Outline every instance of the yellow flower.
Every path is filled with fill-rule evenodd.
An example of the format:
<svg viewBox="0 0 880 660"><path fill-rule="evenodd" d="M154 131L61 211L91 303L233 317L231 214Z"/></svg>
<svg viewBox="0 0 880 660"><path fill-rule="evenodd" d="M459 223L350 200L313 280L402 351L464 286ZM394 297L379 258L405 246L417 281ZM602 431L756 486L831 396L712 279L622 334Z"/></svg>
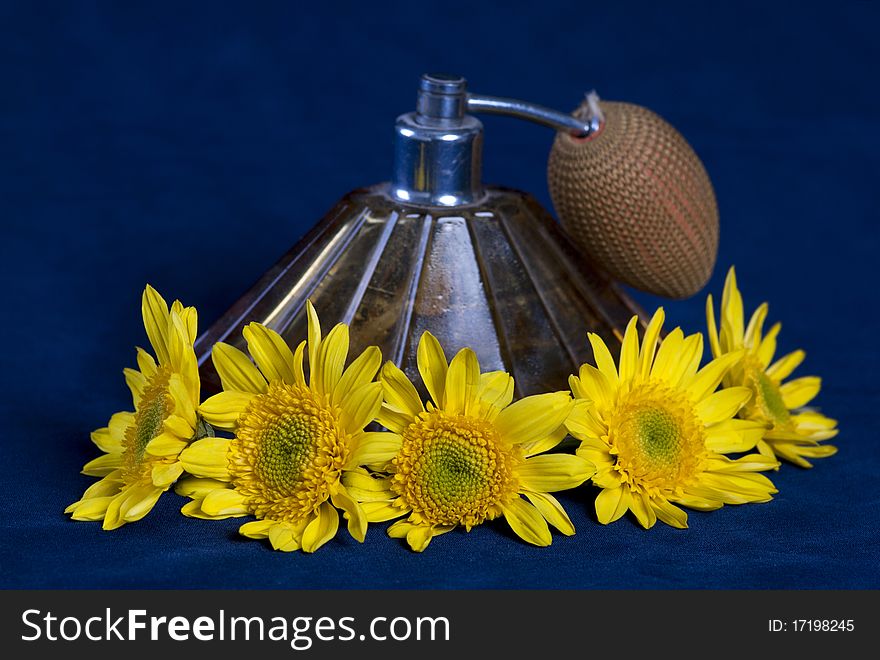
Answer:
<svg viewBox="0 0 880 660"><path fill-rule="evenodd" d="M745 329L742 297L737 287L735 271L731 268L726 279L722 298L720 334L716 326L712 296L708 296L706 309L709 338L713 354L717 357L736 351L744 351L743 359L735 364L725 377L723 383L725 387L745 386L753 393L752 399L739 413L739 417L760 422L766 428L762 440L757 443L757 450L765 456L782 458L805 468L813 467L807 458L822 458L836 454L837 447L818 444L837 435L837 421L810 409L802 409L820 392L821 378L809 376L782 383L806 357L804 351L798 349L773 362L780 323L775 324L766 335L762 335L763 325L768 313L768 303L758 306Z"/></svg>
<svg viewBox="0 0 880 660"><path fill-rule="evenodd" d="M408 514L408 518L392 525L387 532L394 538L405 538L412 549L420 553L434 537L461 525L468 531L474 526L503 515L517 535L536 546L548 546L552 540L547 521L568 536L574 534L574 527L560 504L549 492L577 487L592 475L593 466L581 457L559 454L535 456L556 446L565 435L564 421L572 405L568 392L530 396L512 404L514 381L507 373L499 371L481 374L476 354L465 347L448 363L438 340L427 332L422 335L417 352L418 371L433 402L425 407L414 385L398 367L387 362L380 373L385 400L378 420L403 440L398 452L385 466L373 466L391 473L389 477L372 477L366 471L350 472L343 477L350 493L363 502L369 522L388 521Z"/></svg>
<svg viewBox="0 0 880 660"><path fill-rule="evenodd" d="M114 413L106 427L92 432L91 439L105 454L85 465L82 473L103 478L87 489L80 500L65 509L76 520L103 521L103 528L109 530L143 518L153 507L160 496L177 480L183 469L178 459L180 453L196 434L199 423L196 411L199 400L198 368L193 346L197 330L197 312L176 300L169 309L164 299L148 284L142 297L142 312L145 329L158 361L141 348L137 349L138 370L124 369L125 378L133 397L135 411Z"/></svg>
<svg viewBox="0 0 880 660"><path fill-rule="evenodd" d="M382 400L382 386L373 379L382 361L378 347L369 347L343 371L349 348L349 332L346 324L338 324L323 339L318 317L311 303L307 303L308 337L293 352L277 333L255 322L242 331L256 366L241 351L222 343L215 344L211 356L225 390L204 402L199 411L213 426L234 432L235 439L209 438L193 443L181 456L182 464L193 477L181 480L176 492L194 499L181 510L188 516L213 519L254 515L258 519L241 526L240 534L255 539L268 538L273 548L283 551L315 551L335 536L339 523L337 508L344 511L350 534L360 542L365 538L367 521L360 504L349 495L340 478L349 470L389 460L400 446L400 437L391 433L363 431L377 416ZM308 382L303 374L303 358L307 346L310 371Z"/></svg>
<svg viewBox="0 0 880 660"><path fill-rule="evenodd" d="M576 452L597 466L592 482L602 489L594 502L599 523L608 524L631 510L642 527L650 528L658 519L676 528L687 528L687 514L674 504L710 511L729 503L767 502L776 491L771 481L757 472L777 467L777 461L755 453L733 461L721 454L753 448L763 430L759 424L732 418L751 396L747 388L735 387L715 392L726 371L739 359L739 354L727 354L698 370L704 349L700 333L685 337L679 327L672 331L656 349L664 317L663 309L658 309L647 327L640 351L636 316L628 323L617 368L606 344L595 334L588 334L597 367L585 363L569 382L577 401L566 423L570 433L582 442Z"/></svg>

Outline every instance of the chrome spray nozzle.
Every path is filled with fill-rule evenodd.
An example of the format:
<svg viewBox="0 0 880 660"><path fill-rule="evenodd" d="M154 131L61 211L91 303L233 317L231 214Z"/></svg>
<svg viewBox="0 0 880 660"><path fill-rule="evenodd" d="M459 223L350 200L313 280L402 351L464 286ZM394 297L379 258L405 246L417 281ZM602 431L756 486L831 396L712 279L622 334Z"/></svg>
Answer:
<svg viewBox="0 0 880 660"><path fill-rule="evenodd" d="M415 111L399 116L395 125L394 167L390 193L397 199L421 206L456 206L474 203L481 198L482 123L469 113L481 113L511 116L541 124L575 136L586 137L599 129L602 119L598 111L593 117L579 118L538 105L514 99L469 94L464 77L441 74L424 74L421 79Z"/></svg>

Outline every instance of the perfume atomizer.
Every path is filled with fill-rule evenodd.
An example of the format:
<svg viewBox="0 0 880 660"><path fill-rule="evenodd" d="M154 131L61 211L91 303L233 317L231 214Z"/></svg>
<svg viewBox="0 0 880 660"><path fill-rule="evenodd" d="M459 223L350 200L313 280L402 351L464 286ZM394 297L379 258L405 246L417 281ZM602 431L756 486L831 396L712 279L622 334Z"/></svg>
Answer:
<svg viewBox="0 0 880 660"><path fill-rule="evenodd" d="M263 323L294 344L306 335L305 302L310 299L326 323L349 323L353 352L375 344L417 382L416 349L420 335L427 330L452 354L466 346L473 348L485 370L507 370L514 378L519 396L567 388L567 376L592 357L585 331L597 332L609 345L619 345L625 327L632 315L644 316L616 282L663 296L682 299L699 291L711 275L717 253L718 215L713 189L703 166L684 138L659 116L636 105L601 101L593 93L572 116L519 100L470 94L462 77L427 74L421 78L415 111L398 116L394 129L394 163L391 181L348 193L195 343L205 389L219 389L219 380L209 360L210 347L219 340L243 349L242 328L251 321ZM483 184L481 176L483 126L473 113L501 114L539 123L558 131L549 158L548 183L560 224L527 193Z"/></svg>

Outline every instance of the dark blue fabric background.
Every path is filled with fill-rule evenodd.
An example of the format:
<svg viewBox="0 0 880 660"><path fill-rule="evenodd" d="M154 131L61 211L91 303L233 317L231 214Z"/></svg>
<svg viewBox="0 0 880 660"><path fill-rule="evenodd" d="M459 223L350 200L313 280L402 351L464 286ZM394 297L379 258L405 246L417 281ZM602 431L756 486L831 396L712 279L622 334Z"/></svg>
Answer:
<svg viewBox="0 0 880 660"><path fill-rule="evenodd" d="M223 587L878 588L878 526L880 519L878 424L877 278L880 139L876 2L771 4L566 3L409 3L348 6L243 3L236 9L186 3L43 4L3 2L0 11L0 212L2 220L2 483L2 587ZM735 262L749 310L769 298L772 319L785 321L780 350L807 349L804 373L823 375L822 410L840 420L839 454L805 471L787 465L773 477L781 493L769 504L690 514L690 530L640 529L628 518L604 528L593 520L591 488L561 495L579 533L540 550L517 541L502 522L438 538L422 556L410 552L376 525L362 547L343 533L316 555L276 553L235 533L240 521L203 522L178 515L183 499L169 493L146 520L107 534L96 524L70 522L61 512L92 480L77 473L96 452L87 434L130 403L120 369L134 365L133 345L145 343L138 298L146 282L199 308L204 328L346 191L389 176L391 121L413 106L418 74L431 70L461 72L481 92L519 97L568 110L593 86L605 97L646 104L679 128L702 157L715 184L723 222L719 266L708 291L720 292L725 269ZM486 118L485 179L529 191L549 205L544 176L551 135L546 129L497 118ZM703 297L667 305L668 318L692 331L704 328Z"/></svg>

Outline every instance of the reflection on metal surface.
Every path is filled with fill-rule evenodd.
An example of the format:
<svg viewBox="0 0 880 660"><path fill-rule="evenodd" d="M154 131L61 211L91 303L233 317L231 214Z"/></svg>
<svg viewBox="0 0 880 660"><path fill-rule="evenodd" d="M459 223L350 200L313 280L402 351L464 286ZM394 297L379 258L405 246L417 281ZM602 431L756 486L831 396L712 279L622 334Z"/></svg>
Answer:
<svg viewBox="0 0 880 660"><path fill-rule="evenodd" d="M450 357L464 345L475 349L484 370L505 369L514 375L519 395L567 388L567 376L591 356L585 332L597 332L611 345L619 345L619 332L638 309L605 275L587 264L553 219L528 194L490 187L480 205L449 208L416 208L394 198L386 185L350 193L195 343L206 391L219 389L219 380L208 357L212 344L222 340L244 350L241 330L250 320L265 323L294 345L306 337L305 300L312 299L327 330L338 322L350 323L352 350L358 352L373 343L417 381L416 347L422 331L435 333Z"/></svg>

